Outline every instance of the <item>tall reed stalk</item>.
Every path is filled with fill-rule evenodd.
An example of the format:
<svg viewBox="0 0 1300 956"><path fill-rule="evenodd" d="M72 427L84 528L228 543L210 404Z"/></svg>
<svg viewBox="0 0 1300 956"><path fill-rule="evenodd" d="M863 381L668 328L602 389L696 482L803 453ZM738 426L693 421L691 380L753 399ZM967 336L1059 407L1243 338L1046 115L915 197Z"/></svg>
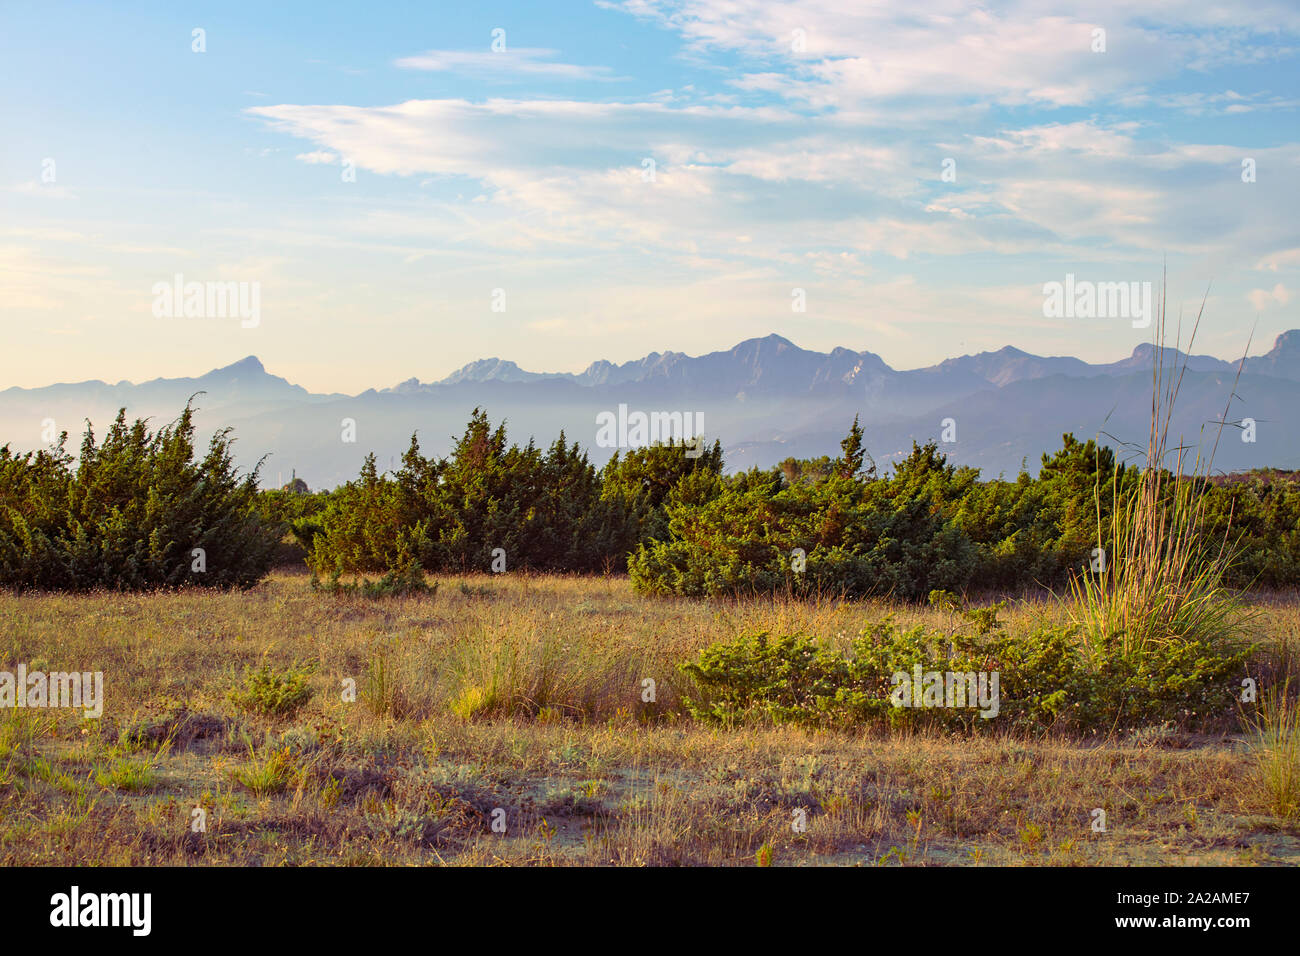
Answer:
<svg viewBox="0 0 1300 956"><path fill-rule="evenodd" d="M1197 446L1171 442L1170 428L1187 364L1204 309L1203 300L1182 363L1168 361L1166 345L1167 291L1162 287L1155 330L1149 433L1141 467L1136 472L1119 462L1108 479L1098 475L1096 494L1098 546L1104 549L1104 570L1078 572L1071 578L1068 607L1090 651L1108 650L1128 658L1142 653L1154 642L1195 639L1218 647L1233 639L1247 616L1237 594L1225 586L1226 575L1238 555L1227 534L1215 541L1207 530L1205 488L1226 416L1226 409L1210 447L1204 450L1205 427ZM1103 497L1110 494L1110 514L1103 520Z"/></svg>

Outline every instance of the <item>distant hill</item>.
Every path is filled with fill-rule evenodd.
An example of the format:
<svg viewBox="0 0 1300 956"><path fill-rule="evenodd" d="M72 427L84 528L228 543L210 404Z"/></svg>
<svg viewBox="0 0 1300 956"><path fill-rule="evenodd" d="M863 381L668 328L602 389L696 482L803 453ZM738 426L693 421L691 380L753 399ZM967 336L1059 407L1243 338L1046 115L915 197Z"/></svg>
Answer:
<svg viewBox="0 0 1300 956"><path fill-rule="evenodd" d="M264 456L263 486L281 485L293 471L313 488L331 487L355 476L366 453L374 450L383 468L394 464L416 431L426 452L446 453L476 405L485 408L494 421L507 418L511 439L549 444L562 429L601 465L615 449L597 447L597 415L625 405L632 410L702 414L707 438L722 440L729 470L772 465L786 458L834 454L854 415L860 415L871 454L881 467L907 453L912 441L941 440L946 419L953 419L956 440L939 446L956 463L979 466L986 476L1014 475L1023 463L1034 473L1043 452L1057 449L1063 432L1142 446L1147 433L1153 345L1140 345L1127 359L1096 365L1071 357L1039 357L1011 347L949 359L928 368L895 371L873 352L837 348L828 353L805 350L775 333L698 357L667 351L626 363L594 362L581 374L532 372L501 358L481 359L436 382L408 381L355 395L314 393L268 372L254 355L197 377L110 384L97 381L0 391L0 438L17 451L38 447L48 419L70 432L74 451L87 416L101 435L119 406L163 424L196 392L202 438L218 427L233 426L242 466L249 467ZM1243 442L1238 428L1224 429L1215 462L1223 471L1300 467L1300 329L1281 334L1267 354L1246 360L1229 419L1254 418L1256 442ZM1237 364L1208 356L1190 358L1174 430L1193 443L1204 434L1212 441L1237 375ZM355 443L343 442L344 419L355 420ZM1182 359L1170 349L1166 362Z"/></svg>

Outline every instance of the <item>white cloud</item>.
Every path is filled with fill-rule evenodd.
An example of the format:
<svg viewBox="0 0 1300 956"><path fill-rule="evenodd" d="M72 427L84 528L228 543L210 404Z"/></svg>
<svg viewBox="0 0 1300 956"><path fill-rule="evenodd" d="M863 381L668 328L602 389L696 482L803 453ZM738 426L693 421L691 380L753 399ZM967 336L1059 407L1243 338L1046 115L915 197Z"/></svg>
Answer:
<svg viewBox="0 0 1300 956"><path fill-rule="evenodd" d="M743 58L733 85L748 92L765 92L813 109L855 115L860 122L909 124L959 102L966 105L965 123L972 111L990 105L1045 107L1092 106L1109 102L1174 109L1195 115L1293 108L1296 100L1263 91L1149 93L1151 87L1173 80L1195 84L1198 73L1229 64L1253 65L1296 55L1295 46L1279 39L1300 37L1300 7L1286 0L1226 0L1213 4L1187 0L1015 0L990 6L959 0L933 0L920 4L866 4L856 0L631 0L608 4L678 33L692 54L705 59L717 51L735 52ZM1096 29L1105 30L1105 52L1092 51Z"/></svg>
<svg viewBox="0 0 1300 956"><path fill-rule="evenodd" d="M1300 246L1271 253L1263 258L1253 267L1257 270L1264 270L1276 272L1280 269L1286 269L1300 267Z"/></svg>
<svg viewBox="0 0 1300 956"><path fill-rule="evenodd" d="M42 183L32 179L12 186L10 191L24 195L47 199L60 200L77 199L76 193L67 187L51 183Z"/></svg>
<svg viewBox="0 0 1300 956"><path fill-rule="evenodd" d="M480 51L431 50L419 55L400 58L394 62L399 68L424 71L443 71L462 72L483 75L546 77L570 80L596 80L613 78L611 69L603 66L584 66L551 61L558 53L554 50L539 48L508 48L500 52Z"/></svg>
<svg viewBox="0 0 1300 956"><path fill-rule="evenodd" d="M1242 148L1217 144L1176 144L1139 138L1144 128L1137 121L1046 123L938 143L911 132L879 133L820 117L808 117L769 107L494 99L479 104L461 100L416 100L385 107L278 105L248 110L321 149L303 156L346 155L359 166L381 174L467 176L481 184L477 205L492 208L486 221L500 223L535 211L545 215L545 226L497 230L504 249L610 241L645 243L692 257L704 246L713 256L776 259L824 243L903 259L915 254L958 255L970 252L1024 253L1050 251L1087 259L1099 241L1119 252L1211 254L1256 259L1291 234L1300 199L1283 195L1261 207L1250 222L1240 216L1244 185L1232 172ZM1300 164L1300 145L1254 150L1263 169ZM940 162L949 155L957 159L958 183L940 183ZM641 165L646 156L657 160L654 183L646 183Z"/></svg>
<svg viewBox="0 0 1300 956"><path fill-rule="evenodd" d="M297 154L295 158L300 161L310 164L337 164L340 158L337 154L327 150L318 150L310 152Z"/></svg>
<svg viewBox="0 0 1300 956"><path fill-rule="evenodd" d="M1278 283L1271 290L1261 289L1256 289L1247 294L1247 298L1256 311L1262 311L1275 304L1285 305L1290 301L1291 293L1283 284Z"/></svg>

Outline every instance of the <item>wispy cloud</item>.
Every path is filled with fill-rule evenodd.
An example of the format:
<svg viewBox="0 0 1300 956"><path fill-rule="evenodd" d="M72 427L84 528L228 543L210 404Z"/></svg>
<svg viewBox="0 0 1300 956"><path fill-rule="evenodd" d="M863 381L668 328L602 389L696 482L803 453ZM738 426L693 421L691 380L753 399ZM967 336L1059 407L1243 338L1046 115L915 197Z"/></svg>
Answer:
<svg viewBox="0 0 1300 956"><path fill-rule="evenodd" d="M44 183L34 180L20 182L10 187L10 191L18 194L48 199L61 200L77 199L76 193L67 187L51 183Z"/></svg>
<svg viewBox="0 0 1300 956"><path fill-rule="evenodd" d="M326 150L318 150L310 152L297 154L295 158L300 161L310 164L337 164L341 158L337 154Z"/></svg>
<svg viewBox="0 0 1300 956"><path fill-rule="evenodd" d="M400 58L394 62L400 69L470 73L478 75L544 77L571 80L609 80L615 78L611 69L604 66L585 66L553 61L559 51L541 48L508 48L499 52L487 51L430 50L418 55Z"/></svg>

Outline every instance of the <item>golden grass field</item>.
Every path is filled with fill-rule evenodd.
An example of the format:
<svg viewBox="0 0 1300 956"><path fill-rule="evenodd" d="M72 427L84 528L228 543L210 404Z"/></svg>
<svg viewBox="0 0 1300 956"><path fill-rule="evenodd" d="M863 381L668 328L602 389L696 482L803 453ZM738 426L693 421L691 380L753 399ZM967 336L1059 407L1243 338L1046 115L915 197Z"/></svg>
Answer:
<svg viewBox="0 0 1300 956"><path fill-rule="evenodd" d="M943 618L945 612L865 602L641 598L624 577L491 576L441 577L436 596L374 600L312 591L304 575L280 571L249 592L0 596L0 667L104 671L106 702L101 720L55 710L0 711L0 865L58 864L883 865L1295 864L1300 861L1300 820L1273 812L1261 782L1261 757L1247 734L1195 737L1166 732L1119 733L1105 740L803 731L788 727L714 730L683 714L678 663L747 627L806 632L842 641L892 610L900 619ZM228 697L250 666L313 664L311 701L291 719L268 719L241 710ZM1290 645L1300 638L1300 603L1278 598L1262 604L1265 638ZM1053 606L1017 606L1003 616L1013 629ZM1106 832L1092 832L1092 809L1106 810ZM656 703L641 700L646 678L655 680ZM505 834L491 829L496 810L504 810ZM356 701L343 700L346 679L356 681Z"/></svg>

